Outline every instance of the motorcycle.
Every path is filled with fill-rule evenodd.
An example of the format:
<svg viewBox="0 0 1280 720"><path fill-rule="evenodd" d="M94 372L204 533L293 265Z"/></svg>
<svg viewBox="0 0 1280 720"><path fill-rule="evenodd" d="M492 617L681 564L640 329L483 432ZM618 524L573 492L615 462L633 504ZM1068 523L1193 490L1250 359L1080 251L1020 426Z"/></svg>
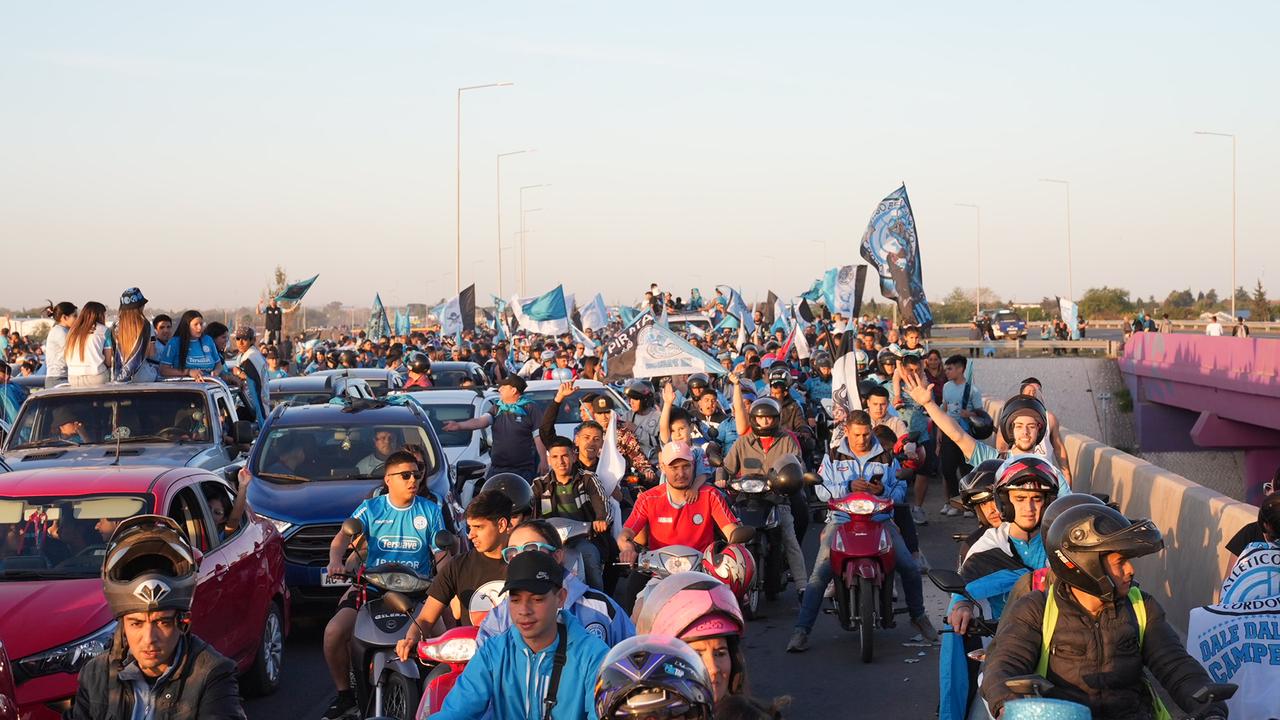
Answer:
<svg viewBox="0 0 1280 720"><path fill-rule="evenodd" d="M473 625L454 628L437 637L420 641L417 646L417 656L420 663L430 669L426 677L422 694L415 716L415 720L425 720L441 710L445 699L478 649L478 636L479 628L488 612L493 609L503 596L487 591L476 591L472 596L468 609Z"/></svg>
<svg viewBox="0 0 1280 720"><path fill-rule="evenodd" d="M415 664L399 660L394 649L409 622L414 622L431 583L430 578L422 576L413 568L400 563L383 563L371 568L360 567L353 578L348 576L361 599L350 643L352 686L355 690L358 706L370 710L373 716L412 720L420 689L420 675ZM350 536L354 547L364 531L362 522L350 517L343 524L343 530ZM441 549L456 546L456 537L442 529L433 538L433 545ZM371 598L367 589L371 586L383 592Z"/></svg>
<svg viewBox="0 0 1280 720"><path fill-rule="evenodd" d="M584 562L578 549L570 544L575 544L580 540L589 539L591 532L591 523L583 521L559 517L551 517L546 520L556 529L564 549L564 567L578 578L585 580L586 578Z"/></svg>
<svg viewBox="0 0 1280 720"><path fill-rule="evenodd" d="M870 663L874 654L874 630L876 626L887 629L895 626L894 615L906 612L906 608L894 609L893 604L893 573L897 562L890 532L884 525L892 522L893 501L864 492L853 492L841 498L833 498L824 485L814 488L819 498L825 500L830 510L847 514L851 520L838 526L833 537L830 555L835 591L833 599L835 613L844 630L859 632L861 662Z"/></svg>

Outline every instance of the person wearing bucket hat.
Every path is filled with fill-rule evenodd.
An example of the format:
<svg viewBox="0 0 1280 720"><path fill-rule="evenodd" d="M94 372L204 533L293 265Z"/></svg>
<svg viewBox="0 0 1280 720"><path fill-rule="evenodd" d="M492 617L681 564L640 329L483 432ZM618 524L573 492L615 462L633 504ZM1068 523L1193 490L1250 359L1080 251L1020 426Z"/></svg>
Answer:
<svg viewBox="0 0 1280 720"><path fill-rule="evenodd" d="M77 692L68 716L72 720L141 717L192 720L199 718L246 718L239 696L235 664L189 631L189 613L197 585L197 562L184 533L173 519L156 515L139 515L121 522L106 545L102 573L103 589L109 608L119 623L109 650L93 658L79 673Z"/></svg>

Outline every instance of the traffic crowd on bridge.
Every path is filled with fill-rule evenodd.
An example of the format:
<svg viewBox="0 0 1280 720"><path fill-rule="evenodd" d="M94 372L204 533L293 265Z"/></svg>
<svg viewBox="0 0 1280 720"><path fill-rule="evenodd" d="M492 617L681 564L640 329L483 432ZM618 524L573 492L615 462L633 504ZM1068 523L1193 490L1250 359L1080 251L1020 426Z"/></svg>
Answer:
<svg viewBox="0 0 1280 720"><path fill-rule="evenodd" d="M1074 493L1056 417L1045 406L1041 381L1028 377L995 419L988 415L968 358L929 349L926 328L826 313L812 322L736 323L721 329L730 302L717 290L714 300L685 302L653 285L636 311L657 317L700 312L712 330L684 331L684 339L720 366L712 372L618 382L626 408L604 392L583 397L573 437L556 435L554 419L580 380L610 380L602 347L624 324L551 336L496 324L450 335L433 328L392 336L353 332L284 334L285 312L273 301L260 309L266 331L206 321L199 311L147 316L144 294L135 287L123 292L112 323L102 302L60 302L47 308L54 325L43 345L11 333L4 336L0 381L8 420L33 386L13 382L22 375L45 375L44 387L214 378L244 388L260 421L270 412L269 381L329 369L383 368L402 373L406 390L433 386L433 362L476 362L500 395L492 414L436 430L491 428L493 458L486 483L450 526L465 530L470 549L443 554L429 595L396 652L408 659L421 637L472 621L458 605L486 582L501 582L503 597L482 621L479 649L433 718L783 718L788 699L754 699L743 649L754 577L767 565L746 548L753 531L736 515L731 485L743 476L768 475L783 537L778 564L799 608L786 652L803 653L832 593L831 539L850 514L813 500L862 493L893 503L885 523L916 642L941 643L940 717L962 719L976 696L998 717L1021 693L1005 680L1034 673L1052 679L1051 697L1078 703L1098 718L1166 717L1143 675L1149 672L1178 705L1205 717L1227 717L1224 702L1194 697L1210 677L1177 637L1156 600L1139 589L1130 559L1162 551L1161 530L1088 494ZM102 576L108 600L121 623L115 647L83 668L72 718L230 718L244 715L226 660L184 628L196 564L182 530L152 515L117 527L108 545ZM381 458L386 492L351 510L373 548L382 532L422 537L419 551L430 554L451 503L421 492L420 454L402 447ZM973 519L957 568L965 587L953 597L941 635L924 612L920 542L932 515ZM325 720L361 718L342 653L359 601L349 592L328 624L324 646L336 692ZM1254 525L1231 542L1238 556L1277 540L1280 504L1270 497ZM681 572L650 572L635 564L642 553L680 545L699 555ZM583 576L567 571L567 550L550 517L589 522L592 537L578 546ZM988 647L981 679L964 652L983 647L976 628L985 608L986 620L1008 617ZM560 382L552 407L540 407L524 397L529 381ZM352 536L343 531L332 541L329 572L341 573ZM610 491L601 466L611 451L625 462L625 476ZM434 519L418 528L396 520L396 512L412 506ZM818 555L810 562L799 549L807 534L818 534Z"/></svg>

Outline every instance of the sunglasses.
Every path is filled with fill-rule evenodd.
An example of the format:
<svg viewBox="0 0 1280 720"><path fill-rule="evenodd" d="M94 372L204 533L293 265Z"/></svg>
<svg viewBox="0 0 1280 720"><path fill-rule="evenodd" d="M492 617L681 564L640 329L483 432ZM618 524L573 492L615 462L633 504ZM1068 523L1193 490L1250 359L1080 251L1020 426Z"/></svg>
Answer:
<svg viewBox="0 0 1280 720"><path fill-rule="evenodd" d="M505 563L509 563L518 555L524 552L531 551L538 551L550 554L555 552L556 548L544 542L530 542L522 545L505 547L502 551L502 558Z"/></svg>
<svg viewBox="0 0 1280 720"><path fill-rule="evenodd" d="M395 473L387 473L384 477L389 480L398 477L402 480L406 481L413 480L417 480L421 477L420 473L413 471L403 471Z"/></svg>

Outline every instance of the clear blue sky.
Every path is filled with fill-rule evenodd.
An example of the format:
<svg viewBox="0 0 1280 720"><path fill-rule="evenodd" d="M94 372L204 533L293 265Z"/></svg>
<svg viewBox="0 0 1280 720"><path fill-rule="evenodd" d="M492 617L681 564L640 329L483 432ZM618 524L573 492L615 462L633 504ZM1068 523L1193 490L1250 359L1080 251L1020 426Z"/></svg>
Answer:
<svg viewBox="0 0 1280 720"><path fill-rule="evenodd" d="M690 285L738 284L747 296L798 293L826 267L856 261L856 246L876 201L906 181L921 235L926 289L933 298L974 281L974 215L960 201L983 206L983 282L1008 299L1066 294L1064 188L1036 182L1046 176L1072 180L1075 292L1104 283L1159 297L1173 287L1226 290L1230 276L1230 140L1192 136L1199 129L1239 133L1239 279L1250 288L1258 277L1280 297L1280 97L1274 91L1280 6L1274 3L914 3L651 3L43 2L7 4L0 14L0 234L5 270L0 305L19 306L49 298L113 302L122 288L138 284L158 305L203 307L254 301L277 262L296 277L320 273L312 300L367 304L377 290L389 304L434 299L454 288L454 100L456 87L505 80L516 86L467 93L463 105L463 276L486 298L496 285L495 153L533 147L538 153L504 160L503 244L514 241L518 185L552 184L529 194L529 291L542 291L559 282L583 296L602 289L610 301L634 299L652 279L685 295Z"/></svg>

